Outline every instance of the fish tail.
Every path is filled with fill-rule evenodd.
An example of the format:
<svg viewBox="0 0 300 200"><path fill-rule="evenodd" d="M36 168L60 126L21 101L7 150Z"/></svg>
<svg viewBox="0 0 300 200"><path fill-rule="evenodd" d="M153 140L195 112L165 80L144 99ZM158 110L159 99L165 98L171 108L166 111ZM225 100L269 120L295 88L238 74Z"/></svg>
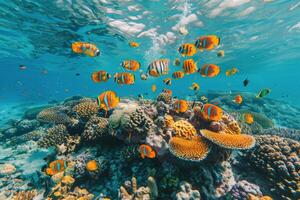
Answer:
<svg viewBox="0 0 300 200"><path fill-rule="evenodd" d="M221 40L219 36L218 38L218 44L216 45L219 45Z"/></svg>

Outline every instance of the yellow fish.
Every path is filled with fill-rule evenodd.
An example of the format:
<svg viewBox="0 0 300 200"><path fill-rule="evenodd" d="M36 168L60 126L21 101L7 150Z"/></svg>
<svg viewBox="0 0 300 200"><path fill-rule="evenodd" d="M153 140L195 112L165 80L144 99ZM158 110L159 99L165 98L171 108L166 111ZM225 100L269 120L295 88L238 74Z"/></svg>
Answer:
<svg viewBox="0 0 300 200"><path fill-rule="evenodd" d="M194 82L190 88L192 90L196 91L200 89L200 88L199 84L198 84Z"/></svg>
<svg viewBox="0 0 300 200"><path fill-rule="evenodd" d="M134 48L139 47L141 45L137 42L131 41L133 42L129 42L129 45Z"/></svg>
<svg viewBox="0 0 300 200"><path fill-rule="evenodd" d="M156 92L157 87L156 86L154 83L151 87L152 92Z"/></svg>

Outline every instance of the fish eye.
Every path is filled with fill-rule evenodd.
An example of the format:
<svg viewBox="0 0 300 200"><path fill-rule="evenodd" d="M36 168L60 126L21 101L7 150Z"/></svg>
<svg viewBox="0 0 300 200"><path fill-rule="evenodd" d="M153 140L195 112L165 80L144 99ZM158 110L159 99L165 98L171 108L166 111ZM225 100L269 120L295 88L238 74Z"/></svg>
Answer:
<svg viewBox="0 0 300 200"><path fill-rule="evenodd" d="M101 55L100 54L100 51L98 49L95 54L97 56Z"/></svg>

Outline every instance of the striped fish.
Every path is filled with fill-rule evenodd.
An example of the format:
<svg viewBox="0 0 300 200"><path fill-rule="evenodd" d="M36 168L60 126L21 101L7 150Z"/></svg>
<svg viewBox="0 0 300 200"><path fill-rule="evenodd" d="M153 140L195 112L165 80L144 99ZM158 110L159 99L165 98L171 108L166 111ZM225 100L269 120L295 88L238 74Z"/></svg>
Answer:
<svg viewBox="0 0 300 200"><path fill-rule="evenodd" d="M202 118L208 121L219 121L222 117L223 113L222 109L217 106L216 106L212 104L204 104L202 108L201 113Z"/></svg>
<svg viewBox="0 0 300 200"><path fill-rule="evenodd" d="M105 91L99 95L97 99L97 103L100 108L105 110L106 111L110 110L117 106L120 101L120 100L119 96L118 98L115 92L111 91Z"/></svg>
<svg viewBox="0 0 300 200"><path fill-rule="evenodd" d="M150 63L148 67L147 72L148 74L154 77L159 77L157 76L168 74L169 70L169 60L167 59L159 59L157 60L156 60Z"/></svg>
<svg viewBox="0 0 300 200"><path fill-rule="evenodd" d="M191 44L187 43L182 45L178 48L178 52L183 56L193 56L197 51L197 49L194 44Z"/></svg>

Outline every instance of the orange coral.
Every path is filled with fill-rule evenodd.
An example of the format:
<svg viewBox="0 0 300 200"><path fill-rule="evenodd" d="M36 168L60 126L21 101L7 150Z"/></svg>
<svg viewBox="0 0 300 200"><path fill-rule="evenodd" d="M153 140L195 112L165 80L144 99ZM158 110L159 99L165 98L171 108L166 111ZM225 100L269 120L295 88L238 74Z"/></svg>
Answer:
<svg viewBox="0 0 300 200"><path fill-rule="evenodd" d="M249 135L243 134L236 135L225 133L218 133L204 129L200 131L204 137L214 143L224 148L231 149L248 149L252 148L255 144L255 138Z"/></svg>
<svg viewBox="0 0 300 200"><path fill-rule="evenodd" d="M75 111L80 117L85 118L89 118L93 115L97 113L99 109L97 104L94 102L86 101L81 103L80 103L73 107L73 111Z"/></svg>
<svg viewBox="0 0 300 200"><path fill-rule="evenodd" d="M222 119L221 117L221 121L225 124L226 124L226 127L224 127L226 133L235 134L241 134L241 129L236 120L227 114L223 114Z"/></svg>
<svg viewBox="0 0 300 200"><path fill-rule="evenodd" d="M171 153L175 156L182 159L192 161L200 161L206 158L209 152L210 152L210 148L209 144L205 141L203 137L195 137L191 140L178 137L173 137L169 142L169 148Z"/></svg>
<svg viewBox="0 0 300 200"><path fill-rule="evenodd" d="M170 115L165 115L164 119L165 123L168 128L172 127L173 123L174 125L174 120L172 116Z"/></svg>
<svg viewBox="0 0 300 200"><path fill-rule="evenodd" d="M249 194L249 198L248 196L249 200L274 200L272 198L268 196L264 196L258 197L252 194Z"/></svg>
<svg viewBox="0 0 300 200"><path fill-rule="evenodd" d="M37 191L35 190L29 190L27 191L20 191L14 194L14 195L11 200L33 200L37 195Z"/></svg>
<svg viewBox="0 0 300 200"><path fill-rule="evenodd" d="M173 129L175 133L176 138L177 137L191 139L191 138L196 136L197 134L196 130L193 125L188 122L189 121L183 120L178 120L180 121L176 121L172 126Z"/></svg>

